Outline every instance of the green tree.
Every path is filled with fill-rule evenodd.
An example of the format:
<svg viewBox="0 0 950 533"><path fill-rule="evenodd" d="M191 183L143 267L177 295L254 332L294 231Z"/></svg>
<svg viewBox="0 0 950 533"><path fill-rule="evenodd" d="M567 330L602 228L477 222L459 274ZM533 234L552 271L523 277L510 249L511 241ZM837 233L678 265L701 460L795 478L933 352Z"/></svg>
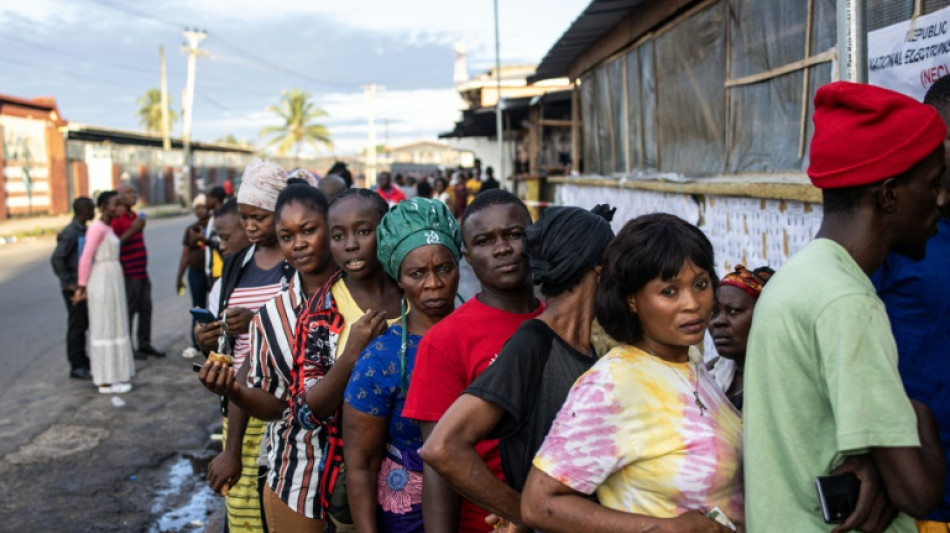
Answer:
<svg viewBox="0 0 950 533"><path fill-rule="evenodd" d="M330 134L326 126L316 123L317 119L326 117L327 113L312 102L310 92L297 89L293 89L289 91L282 91L281 101L279 106L268 106L267 111L277 114L284 123L280 125L267 127L261 130L260 137L272 137L266 142L265 147L277 146L277 155L284 156L293 148L295 158L299 158L301 146L305 143L319 150L323 147L332 148L332 142Z"/></svg>
<svg viewBox="0 0 950 533"><path fill-rule="evenodd" d="M217 139L218 142L230 144L246 148L255 148L254 144L251 140L243 139L238 139L234 134L228 134L224 136Z"/></svg>
<svg viewBox="0 0 950 533"><path fill-rule="evenodd" d="M139 120L139 124L143 126L147 134L162 134L161 120L162 121L161 103L161 91L155 88L151 88L142 96L138 100L139 109L136 114ZM168 127L169 134L172 130L172 125L177 119L177 113L173 110L169 108ZM169 107L171 104L171 98L169 95Z"/></svg>

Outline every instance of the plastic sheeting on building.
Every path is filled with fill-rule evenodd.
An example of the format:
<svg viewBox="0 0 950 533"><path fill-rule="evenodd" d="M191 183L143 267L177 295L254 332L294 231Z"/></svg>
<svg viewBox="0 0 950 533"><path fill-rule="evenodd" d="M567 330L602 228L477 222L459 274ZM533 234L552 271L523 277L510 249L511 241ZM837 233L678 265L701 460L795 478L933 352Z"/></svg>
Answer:
<svg viewBox="0 0 950 533"><path fill-rule="evenodd" d="M833 79L830 59L815 59L836 45L835 0L814 0L810 15L807 2L780 0L719 0L684 15L656 31L654 35L601 64L580 78L580 107L583 130L583 169L585 173L606 175L669 172L692 176L804 170L808 165L807 149L811 136L812 101L817 88ZM914 0L867 0L868 31L913 17ZM949 6L950 0L924 0L924 14ZM771 74L775 69L810 58L815 63L780 74ZM806 41L811 16L811 40ZM751 76L761 76L754 80L739 80Z"/></svg>

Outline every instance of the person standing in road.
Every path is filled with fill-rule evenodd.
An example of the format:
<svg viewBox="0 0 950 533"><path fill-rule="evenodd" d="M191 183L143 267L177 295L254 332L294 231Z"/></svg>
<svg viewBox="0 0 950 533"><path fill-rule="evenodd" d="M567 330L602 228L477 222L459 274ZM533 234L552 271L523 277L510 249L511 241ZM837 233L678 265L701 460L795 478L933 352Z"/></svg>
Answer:
<svg viewBox="0 0 950 533"><path fill-rule="evenodd" d="M147 253L143 233L146 224L144 216L135 212L133 208L138 200L136 187L125 181L117 187L116 191L121 205L125 207L124 212L111 219L111 226L121 242L120 258L125 276L125 289L129 318L129 329L131 330L134 316L139 315L136 336L136 348L134 353L135 359L144 359L149 355L162 358L166 354L157 350L151 345L151 320L152 310L151 285L147 271Z"/></svg>
<svg viewBox="0 0 950 533"><path fill-rule="evenodd" d="M208 247L204 238L209 220L209 212L206 206L207 198L204 194L198 194L193 201L193 212L197 218L196 222L185 229L183 240L183 248L176 277L176 290L179 295L183 294L185 286L184 278L187 270L187 283L190 294L193 308L207 308L207 300L210 287L205 268L205 252ZM192 344L183 351L182 356L189 359L202 355L192 334ZM192 331L196 323L196 319L192 316Z"/></svg>
<svg viewBox="0 0 950 533"><path fill-rule="evenodd" d="M67 333L66 340L67 356L70 366L70 377L78 379L91 379L90 363L86 350L86 333L89 323L87 303L83 301L75 304L71 300L78 287L78 264L86 232L86 224L95 217L95 204L89 197L78 197L73 202L74 219L57 235L57 245L51 258L52 268L59 279L67 311Z"/></svg>
<svg viewBox="0 0 950 533"><path fill-rule="evenodd" d="M392 175L388 172L381 172L378 177L378 184L376 191L379 195L383 197L386 201L390 208L401 202L407 200L406 196L400 188L392 182Z"/></svg>
<svg viewBox="0 0 950 533"><path fill-rule="evenodd" d="M223 261L219 249L219 239L215 229L214 222L215 214L223 205L227 198L227 194L223 186L215 186L209 190L206 196L205 206L209 215L209 219L207 224L203 233L199 238L200 242L205 245L205 270L209 287L220 277L223 266Z"/></svg>
<svg viewBox="0 0 950 533"><path fill-rule="evenodd" d="M485 170L486 178L482 182L479 191L479 193L492 189L496 189L500 187L500 183L494 178L493 173L493 168L489 165Z"/></svg>
<svg viewBox="0 0 950 533"><path fill-rule="evenodd" d="M99 195L97 202L101 216L87 231L85 244L78 265L77 287L72 299L74 305L88 299L91 346L91 369L93 381L101 393L110 394L124 393L131 390L130 380L135 372L128 326L122 269L119 260L119 240L110 229L110 223L119 213L119 204L116 191L108 191Z"/></svg>

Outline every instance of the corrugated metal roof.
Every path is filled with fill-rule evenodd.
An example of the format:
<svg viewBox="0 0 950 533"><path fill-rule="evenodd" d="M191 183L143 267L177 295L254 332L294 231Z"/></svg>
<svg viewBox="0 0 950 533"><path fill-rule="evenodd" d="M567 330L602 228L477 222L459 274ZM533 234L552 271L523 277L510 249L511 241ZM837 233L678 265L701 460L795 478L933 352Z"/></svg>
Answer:
<svg viewBox="0 0 950 533"><path fill-rule="evenodd" d="M537 69L536 73L528 79L529 83L545 79L566 76L570 65L608 30L617 24L633 10L648 0L593 0L564 33L547 53Z"/></svg>

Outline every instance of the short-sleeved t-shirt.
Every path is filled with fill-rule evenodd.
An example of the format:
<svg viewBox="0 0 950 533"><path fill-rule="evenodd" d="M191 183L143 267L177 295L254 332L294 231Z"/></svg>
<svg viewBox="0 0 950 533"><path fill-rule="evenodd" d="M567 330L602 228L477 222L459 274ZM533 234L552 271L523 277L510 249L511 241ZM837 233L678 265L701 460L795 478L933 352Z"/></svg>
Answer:
<svg viewBox="0 0 950 533"><path fill-rule="evenodd" d="M344 320L344 325L339 335L336 351L334 357L339 358L344 352L349 335L351 324L355 324L366 312L360 308L350 292L343 278L341 278L331 286L331 292L338 309ZM398 316L393 318L387 319L387 326L391 326L399 321L400 317Z"/></svg>
<svg viewBox="0 0 950 533"><path fill-rule="evenodd" d="M672 518L689 511L709 512L717 506L735 524L744 523L741 454L741 417L708 373L697 350L690 350L690 361L681 363L668 362L629 345L621 345L611 350L575 383L534 461L534 466L565 485L583 494L596 493L601 505L613 509L663 518ZM698 405L694 394L698 394L704 408Z"/></svg>
<svg viewBox="0 0 950 533"><path fill-rule="evenodd" d="M545 307L540 303L535 311L527 314L510 313L481 303L476 296L458 308L428 331L419 346L414 370L402 416L425 422L436 422L473 381L484 371L499 354L504 344L524 321L537 317ZM486 531L484 520L488 512L464 499L460 523L460 533ZM487 440L477 444L476 449L491 471L500 479L504 478L497 440Z"/></svg>
<svg viewBox="0 0 950 533"><path fill-rule="evenodd" d="M422 435L417 421L405 418L402 414L406 396L406 387L411 379L418 344L422 336L407 333L407 345L404 368L400 359L400 353L402 338L402 326L392 325L363 351L352 372L344 394L344 401L361 412L374 416L388 418L390 424L386 443L401 451L417 451L422 445Z"/></svg>
<svg viewBox="0 0 950 533"><path fill-rule="evenodd" d="M871 282L845 249L829 239L816 239L801 250L769 281L756 305L748 344L744 379L745 463L748 526L750 531L828 532L829 528L822 518L814 482L816 476L828 475L847 455L864 453L871 447L919 447L916 418L897 371L897 351L885 309ZM917 530L913 520L902 512L886 531L911 533Z"/></svg>
<svg viewBox="0 0 950 533"><path fill-rule="evenodd" d="M489 437L499 438L501 459L507 483L518 492L522 490L535 455L575 381L593 365L595 358L579 352L561 338L543 321L535 319L524 322L504 346L498 357L464 392L498 405L504 410L504 415Z"/></svg>
<svg viewBox="0 0 950 533"><path fill-rule="evenodd" d="M204 272L205 268L205 250L206 246L200 242L196 242L193 236L193 229L198 225L194 224L187 227L185 230L182 241L183 246L188 247L187 265L190 270Z"/></svg>
<svg viewBox="0 0 950 533"><path fill-rule="evenodd" d="M940 435L946 458L950 462L950 366L946 360L950 347L950 328L944 319L950 315L950 284L946 280L946 273L950 260L950 220L944 218L939 221L937 235L928 241L925 261L916 261L894 253L890 254L884 264L872 278L888 313L899 354L899 370L908 396L923 403L929 407L940 424ZM950 522L950 471L948 471L942 504L926 518L936 521Z"/></svg>
<svg viewBox="0 0 950 533"><path fill-rule="evenodd" d="M275 296L284 287L283 274L283 262L267 270L261 269L252 258L248 263L237 285L228 300L228 308L234 308L239 307L248 309L251 313L255 313L269 300ZM238 333L228 332L234 335L233 355L235 368L240 368L251 349L249 330Z"/></svg>
<svg viewBox="0 0 950 533"><path fill-rule="evenodd" d="M120 247L120 259L125 276L130 279L147 279L147 253L142 230L132 234ZM139 216L128 207L122 214L112 219L111 225L116 235L120 237L129 229Z"/></svg>

